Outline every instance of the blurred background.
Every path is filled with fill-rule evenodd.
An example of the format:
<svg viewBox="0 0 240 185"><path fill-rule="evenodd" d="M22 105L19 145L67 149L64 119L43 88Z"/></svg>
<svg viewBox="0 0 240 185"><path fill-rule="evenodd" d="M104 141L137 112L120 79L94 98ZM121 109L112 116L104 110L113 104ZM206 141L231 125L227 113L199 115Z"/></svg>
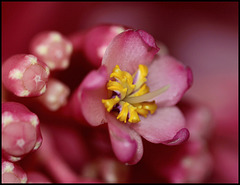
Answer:
<svg viewBox="0 0 240 185"><path fill-rule="evenodd" d="M170 54L185 64L191 67L194 77L193 85L186 95L207 106L211 109L216 126L213 135L214 138L221 138L213 150L216 154L215 160L216 168L216 176L224 181L238 181L238 31L239 27L238 22L238 2L2 2L2 61L15 54L22 53L28 53L29 42L33 36L42 31L49 30L56 30L67 36L98 24L105 23L122 24L137 29L142 29L153 35L155 39L165 44L168 49ZM230 174L224 176L223 169L228 170L232 170ZM228 153L225 155L217 156L224 153Z"/></svg>

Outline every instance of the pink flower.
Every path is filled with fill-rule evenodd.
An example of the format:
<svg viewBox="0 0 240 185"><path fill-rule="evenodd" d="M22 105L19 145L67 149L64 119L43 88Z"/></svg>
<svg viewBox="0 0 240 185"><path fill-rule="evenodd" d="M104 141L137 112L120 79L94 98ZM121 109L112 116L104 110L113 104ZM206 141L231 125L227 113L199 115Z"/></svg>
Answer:
<svg viewBox="0 0 240 185"><path fill-rule="evenodd" d="M77 91L77 96L83 116L90 125L94 126L98 126L104 123L108 123L109 132L112 145L115 154L120 161L131 164L137 163L141 158L143 154L143 148L141 136L152 143L161 143L169 145L179 144L186 140L189 136L189 132L185 127L185 120L183 115L179 109L175 105L181 98L186 91L192 84L192 74L190 69L174 59L173 57L156 55L159 49L156 45L154 38L149 34L142 30L133 30L129 29L115 37L108 46L102 60L102 64L99 70L91 71L82 82ZM116 79L121 82L122 79L117 79L118 73L123 74L123 78L127 78L131 82L129 75L133 75L132 83L127 87L127 93L130 91L132 86L139 87L120 101L111 106L106 101L115 101L114 98L119 99L123 96L124 92L120 90L120 95L113 84L115 92L109 99L106 85L112 76ZM113 115L114 109L119 109L117 118ZM132 111L128 105L128 109L125 113L124 110L128 104L124 103L129 103L132 107ZM130 96L136 92L141 94L133 98ZM151 90L149 93L141 93L143 89L148 92L147 87ZM147 102L148 108L144 108L143 102ZM143 108L136 107L139 102ZM141 109L136 114L136 108ZM148 110L153 114L148 116ZM145 84L144 77L148 78ZM143 74L149 72L147 77ZM138 72L134 75L132 74L138 70ZM143 88L144 84L148 86ZM112 73L113 70L117 74ZM148 102L149 99L153 102ZM140 113L142 111L145 113Z"/></svg>

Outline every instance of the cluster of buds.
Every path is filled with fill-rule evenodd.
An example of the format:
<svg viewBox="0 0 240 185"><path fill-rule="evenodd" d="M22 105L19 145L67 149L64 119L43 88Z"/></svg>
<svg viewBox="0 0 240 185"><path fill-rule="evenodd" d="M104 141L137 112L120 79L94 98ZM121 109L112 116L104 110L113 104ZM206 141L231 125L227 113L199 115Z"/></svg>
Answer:
<svg viewBox="0 0 240 185"><path fill-rule="evenodd" d="M148 33L142 30L136 30L120 25L100 25L89 29L66 36L56 31L46 31L35 36L30 43L29 54L19 54L12 56L3 62L2 67L3 94L2 99L2 150L3 154L2 163L2 182L56 182L61 183L78 182L142 182L150 177L143 170L149 167L153 172L151 178L164 182L198 182L205 178L207 172L198 169L203 165L212 166L209 154L204 143L206 137L199 134L199 129L204 132L210 119L202 120L198 117L210 117L201 107L195 107L189 111L185 105L179 108L178 104L186 91L191 87L193 79L191 69L168 54L167 47L157 41ZM188 138L192 132L192 138ZM202 155L198 155L201 150Z"/></svg>

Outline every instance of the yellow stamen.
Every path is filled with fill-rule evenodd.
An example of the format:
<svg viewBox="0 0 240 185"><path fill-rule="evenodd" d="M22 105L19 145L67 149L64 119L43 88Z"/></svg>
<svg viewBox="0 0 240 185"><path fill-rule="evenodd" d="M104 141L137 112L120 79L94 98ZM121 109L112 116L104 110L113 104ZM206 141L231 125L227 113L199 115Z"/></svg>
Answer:
<svg viewBox="0 0 240 185"><path fill-rule="evenodd" d="M146 78L148 74L148 70L147 66L143 65L140 64L139 67L138 71L133 75L133 78L135 78L138 72L138 79L136 83L134 84L136 85L134 90L136 90L140 88L147 80Z"/></svg>
<svg viewBox="0 0 240 185"><path fill-rule="evenodd" d="M122 104L122 109L120 113L118 114L117 119L120 119L118 120L122 121L126 123L128 114L128 109L129 103L125 102L123 103Z"/></svg>
<svg viewBox="0 0 240 185"><path fill-rule="evenodd" d="M103 103L108 112L110 112L114 109L119 109L119 112L115 112L118 120L126 123L127 121L131 123L136 123L140 121L139 114L142 116L147 117L149 111L152 115L156 111L157 107L155 101L149 102L148 101L159 95L164 92L169 88L169 84L157 90L150 92L149 88L146 83L147 79L148 70L147 66L143 65L139 65L139 69L137 71L132 77L129 73L125 71L121 71L121 70L117 64L110 76L111 80L107 83L107 89L110 91L114 91L113 96L109 99L102 99L102 103Z"/></svg>
<svg viewBox="0 0 240 185"><path fill-rule="evenodd" d="M143 95L149 92L149 87L145 84L143 84L139 90L135 92L128 96L129 97L135 97Z"/></svg>
<svg viewBox="0 0 240 185"><path fill-rule="evenodd" d="M102 103L103 103L108 112L110 112L114 106L115 105L120 101L120 98L117 96L114 97L116 98L106 99L108 100L102 99Z"/></svg>

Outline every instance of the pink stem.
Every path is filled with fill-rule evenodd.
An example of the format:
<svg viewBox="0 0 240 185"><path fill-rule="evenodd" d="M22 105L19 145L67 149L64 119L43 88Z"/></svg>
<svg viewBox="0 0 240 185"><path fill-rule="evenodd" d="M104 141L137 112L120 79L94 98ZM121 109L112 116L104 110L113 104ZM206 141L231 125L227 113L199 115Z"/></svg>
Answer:
<svg viewBox="0 0 240 185"><path fill-rule="evenodd" d="M76 174L56 151L54 150L53 141L51 137L51 133L46 129L48 128L43 128L42 131L43 131L43 135L44 141L42 146L39 150L37 154L38 154L40 159L43 164L49 171L56 181L60 183L64 183L83 182L92 182L92 180L90 179L86 179L82 178Z"/></svg>

